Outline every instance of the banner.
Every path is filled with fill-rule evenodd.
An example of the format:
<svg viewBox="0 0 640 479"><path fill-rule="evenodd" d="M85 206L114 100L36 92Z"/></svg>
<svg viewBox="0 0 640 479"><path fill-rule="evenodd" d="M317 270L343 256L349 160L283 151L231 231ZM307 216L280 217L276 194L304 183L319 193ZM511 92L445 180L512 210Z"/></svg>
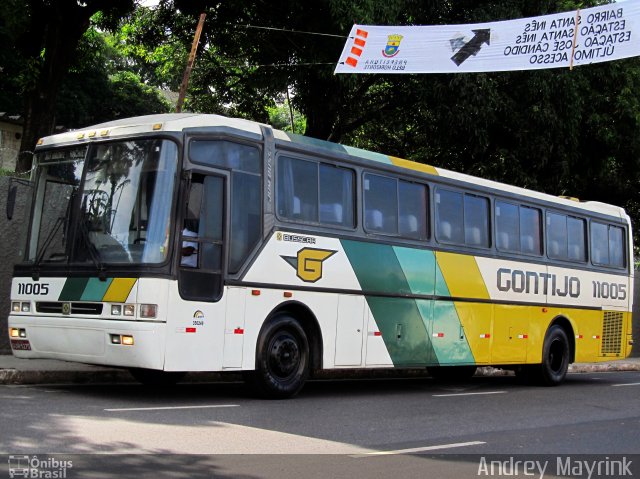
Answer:
<svg viewBox="0 0 640 479"><path fill-rule="evenodd" d="M354 25L334 73L447 73L527 70L577 66L626 58L640 55L640 1L631 0L592 8L543 16L480 24L432 26L376 26Z"/></svg>

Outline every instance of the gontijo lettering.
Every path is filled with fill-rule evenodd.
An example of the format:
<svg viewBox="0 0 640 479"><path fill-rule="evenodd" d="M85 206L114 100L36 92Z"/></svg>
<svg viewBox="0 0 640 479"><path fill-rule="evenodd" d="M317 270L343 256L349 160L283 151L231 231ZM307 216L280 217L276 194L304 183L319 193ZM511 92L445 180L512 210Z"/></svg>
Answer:
<svg viewBox="0 0 640 479"><path fill-rule="evenodd" d="M555 274L545 273L541 273L532 271L512 270L508 268L500 268L497 272L497 289L503 292L507 292L548 295L564 297L569 296L576 299L580 296L581 288L580 278L573 276L567 276L559 277Z"/></svg>

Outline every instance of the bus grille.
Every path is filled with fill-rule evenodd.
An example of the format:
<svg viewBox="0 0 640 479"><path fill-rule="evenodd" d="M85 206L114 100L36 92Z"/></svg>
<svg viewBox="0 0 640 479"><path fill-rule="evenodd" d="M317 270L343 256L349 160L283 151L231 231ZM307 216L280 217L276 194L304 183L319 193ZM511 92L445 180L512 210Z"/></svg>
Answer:
<svg viewBox="0 0 640 479"><path fill-rule="evenodd" d="M70 311L66 314L77 315L102 315L103 305L102 303L75 302L70 303ZM36 305L36 310L38 313L53 314L64 314L63 309L64 302L38 302Z"/></svg>
<svg viewBox="0 0 640 479"><path fill-rule="evenodd" d="M602 341L602 347L601 351L602 355L611 354L615 354L619 355L621 352L622 330L623 326L623 312L605 311L604 315Z"/></svg>

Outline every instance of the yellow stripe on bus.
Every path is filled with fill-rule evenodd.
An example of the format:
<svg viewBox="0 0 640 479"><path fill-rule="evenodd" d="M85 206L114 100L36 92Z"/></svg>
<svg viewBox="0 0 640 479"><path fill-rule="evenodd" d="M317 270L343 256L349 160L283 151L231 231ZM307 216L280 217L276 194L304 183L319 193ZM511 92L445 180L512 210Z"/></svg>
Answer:
<svg viewBox="0 0 640 479"><path fill-rule="evenodd" d="M436 258L441 270L451 296L461 298L486 299L491 299L476 261L474 257L469 255L441 252L436 252Z"/></svg>
<svg viewBox="0 0 640 479"><path fill-rule="evenodd" d="M106 292L103 298L103 302L125 302L137 280L137 278L115 278Z"/></svg>
<svg viewBox="0 0 640 479"><path fill-rule="evenodd" d="M395 157L390 156L391 161L393 165L410 169L416 171L427 173L432 175L439 176L436 168L430 165L419 163Z"/></svg>

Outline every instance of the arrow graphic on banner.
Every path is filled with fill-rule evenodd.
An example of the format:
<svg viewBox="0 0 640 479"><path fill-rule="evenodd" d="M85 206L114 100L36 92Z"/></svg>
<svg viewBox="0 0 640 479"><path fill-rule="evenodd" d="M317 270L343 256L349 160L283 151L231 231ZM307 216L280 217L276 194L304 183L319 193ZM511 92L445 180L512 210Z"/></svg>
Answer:
<svg viewBox="0 0 640 479"><path fill-rule="evenodd" d="M483 44L490 45L491 29L479 29L477 30L472 30L475 35L472 39L463 46L460 49L451 59L458 67L471 56L476 56L481 49Z"/></svg>

